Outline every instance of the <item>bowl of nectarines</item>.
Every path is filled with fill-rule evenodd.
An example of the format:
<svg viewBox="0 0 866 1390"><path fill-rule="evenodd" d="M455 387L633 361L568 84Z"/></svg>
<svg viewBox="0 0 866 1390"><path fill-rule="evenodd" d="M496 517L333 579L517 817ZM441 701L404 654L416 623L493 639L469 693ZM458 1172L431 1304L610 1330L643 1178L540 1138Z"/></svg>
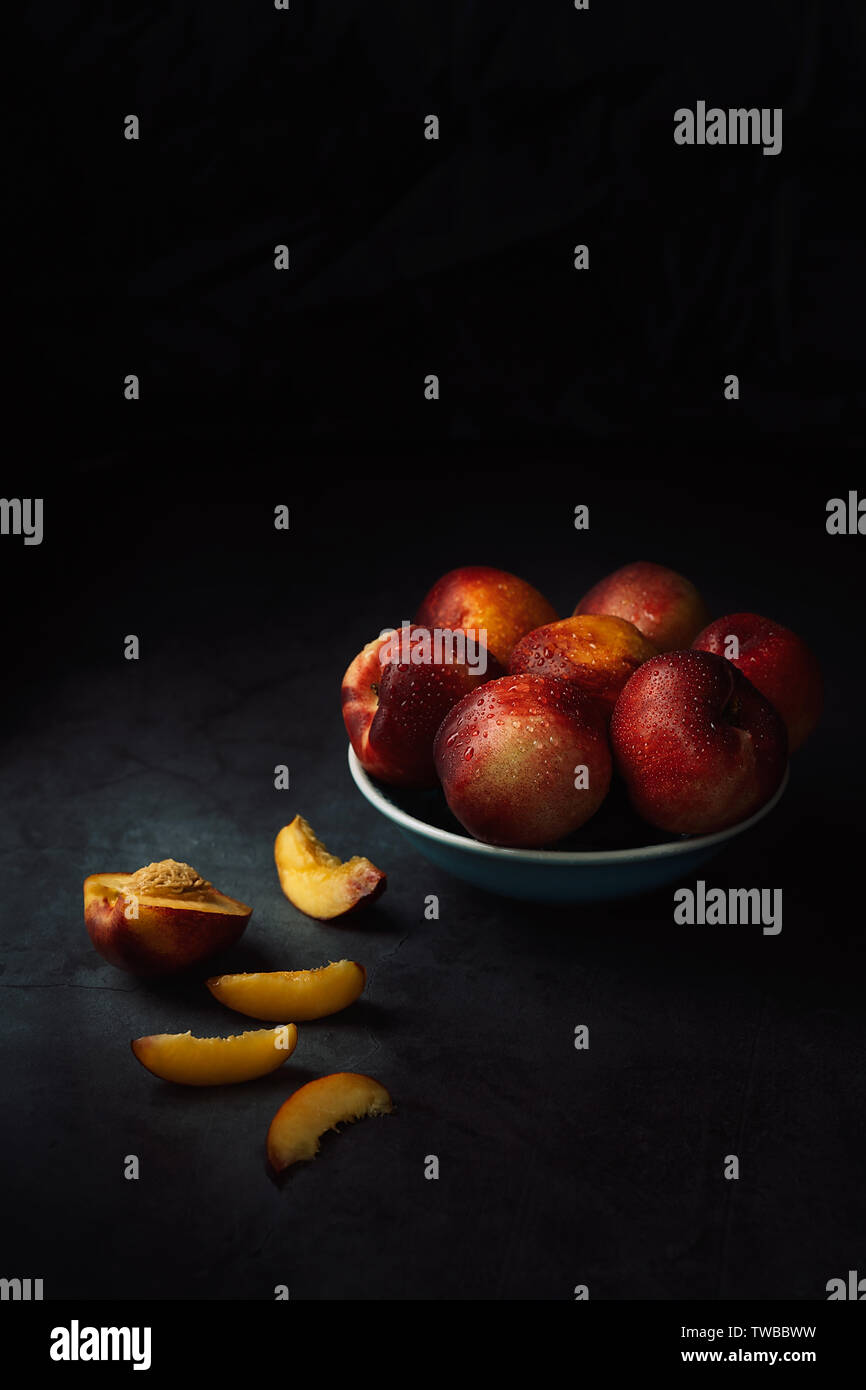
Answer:
<svg viewBox="0 0 866 1390"><path fill-rule="evenodd" d="M660 565L639 561L598 582L564 619L532 585L505 572L477 566L451 572L436 583L411 623L383 631L352 661L342 681L342 702L352 779L368 802L401 830L424 856L478 887L533 901L575 901L631 895L682 878L772 811L788 783L788 756L818 723L822 694L818 663L804 642L788 628L754 614L733 613L713 621L692 582Z"/></svg>

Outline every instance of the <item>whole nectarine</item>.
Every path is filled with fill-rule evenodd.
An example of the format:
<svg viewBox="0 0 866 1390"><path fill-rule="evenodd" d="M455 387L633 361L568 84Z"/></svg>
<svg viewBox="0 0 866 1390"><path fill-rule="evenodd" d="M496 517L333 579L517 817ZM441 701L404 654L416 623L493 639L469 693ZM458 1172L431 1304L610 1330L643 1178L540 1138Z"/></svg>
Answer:
<svg viewBox="0 0 866 1390"><path fill-rule="evenodd" d="M601 701L609 715L624 684L641 664L657 653L655 646L631 623L623 619L609 616L579 615L540 627L521 638L512 652L510 667L512 673L527 673L561 678L572 681L587 694Z"/></svg>
<svg viewBox="0 0 866 1390"><path fill-rule="evenodd" d="M818 661L804 641L787 627L752 613L735 613L719 619L707 626L694 640L693 647L727 657L776 708L787 725L790 752L798 749L818 723L823 703L823 684Z"/></svg>
<svg viewBox="0 0 866 1390"><path fill-rule="evenodd" d="M593 614L615 616L629 621L661 651L687 648L709 617L700 594L690 581L673 570L651 562L635 562L617 570L590 589L575 607L574 615Z"/></svg>
<svg viewBox="0 0 866 1390"><path fill-rule="evenodd" d="M469 566L452 570L439 579L425 597L415 618L419 624L430 628L471 630L506 670L515 643L526 633L546 623L555 621L558 615L546 598L526 581L506 571L484 566Z"/></svg>
<svg viewBox="0 0 866 1390"><path fill-rule="evenodd" d="M676 651L657 656L643 664L628 681L615 706L610 728L615 759L636 812L653 825L676 834L705 834L731 826L756 812L776 792L784 774L787 757L787 738L784 723L769 701L728 661L704 651Z"/></svg>
<svg viewBox="0 0 866 1390"><path fill-rule="evenodd" d="M434 786L437 781L433 757L433 739L445 714L464 695L491 678L504 674L501 666L481 644L467 641L465 633L448 629L432 630L406 624L402 629L376 638L365 646L346 671L341 689L343 718L354 752L367 772L387 783L406 786Z"/></svg>
<svg viewBox="0 0 866 1390"><path fill-rule="evenodd" d="M560 840L585 823L596 811L607 794L611 773L611 759L605 732L605 717L598 705L570 682L542 676L523 674L493 680L462 700L446 715L435 742L436 764L448 804L456 817L476 838L494 844L516 847L544 846Z"/></svg>

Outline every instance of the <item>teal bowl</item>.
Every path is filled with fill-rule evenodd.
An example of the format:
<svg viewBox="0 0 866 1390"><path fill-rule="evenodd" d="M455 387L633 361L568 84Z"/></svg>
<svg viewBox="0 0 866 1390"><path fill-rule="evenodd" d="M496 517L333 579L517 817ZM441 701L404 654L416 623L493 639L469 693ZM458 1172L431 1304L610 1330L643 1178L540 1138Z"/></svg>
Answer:
<svg viewBox="0 0 866 1390"><path fill-rule="evenodd" d="M616 899L645 893L670 883L681 883L737 837L747 832L772 811L783 795L789 780L788 769L774 796L751 817L730 828L708 835L661 839L654 843L635 843L626 848L601 848L513 849L485 844L470 837L451 814L440 789L409 793L377 782L364 771L350 746L348 757L351 775L360 792L375 809L395 825L424 857L458 878L496 894L529 901L567 903ZM582 843L592 825L594 841L651 839L652 829L637 820L623 804L615 805L603 815L605 808L580 833Z"/></svg>

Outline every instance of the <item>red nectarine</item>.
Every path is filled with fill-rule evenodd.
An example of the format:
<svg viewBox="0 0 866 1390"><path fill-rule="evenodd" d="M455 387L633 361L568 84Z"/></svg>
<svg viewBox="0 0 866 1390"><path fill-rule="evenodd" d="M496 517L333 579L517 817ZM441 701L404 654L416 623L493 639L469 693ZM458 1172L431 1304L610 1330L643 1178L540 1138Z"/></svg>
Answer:
<svg viewBox="0 0 866 1390"><path fill-rule="evenodd" d="M686 648L707 621L708 615L705 605L694 585L675 571L651 562L635 562L619 569L595 585L580 601L573 614L592 614L616 616L630 622L661 651Z"/></svg>
<svg viewBox="0 0 866 1390"><path fill-rule="evenodd" d="M492 681L461 700L445 718L435 740L436 765L449 806L459 821L478 839L498 845L528 847L549 845L574 831L593 815L607 795L611 773L611 759L605 732L605 717L600 707L569 681L522 673Z"/></svg>
<svg viewBox="0 0 866 1390"><path fill-rule="evenodd" d="M782 780L786 766L787 738L784 723L772 705L730 662L704 651L677 651L660 655L643 664L628 681L615 705L610 731L616 762L636 812L653 825L676 834L703 834L724 829L752 815L772 796Z"/></svg>
<svg viewBox="0 0 866 1390"><path fill-rule="evenodd" d="M752 613L735 613L719 619L707 626L694 640L693 647L727 657L776 708L787 725L790 752L798 749L817 724L823 703L823 684L818 662L809 648L795 633L780 624ZM731 637L736 639L736 655L731 655Z"/></svg>
<svg viewBox="0 0 866 1390"><path fill-rule="evenodd" d="M350 665L343 678L341 695L344 721L354 752L367 772L387 783L406 786L434 786L437 780L433 757L433 741L438 727L449 709L463 696L490 679L503 674L501 666L481 644L467 643L465 633L441 629L434 631L418 626L380 637L367 644Z"/></svg>
<svg viewBox="0 0 866 1390"><path fill-rule="evenodd" d="M513 647L520 637L533 629L556 620L557 614L548 600L527 582L508 572L484 566L469 566L452 570L439 579L423 600L416 617L417 623L432 628L472 630L503 667L507 668Z"/></svg>

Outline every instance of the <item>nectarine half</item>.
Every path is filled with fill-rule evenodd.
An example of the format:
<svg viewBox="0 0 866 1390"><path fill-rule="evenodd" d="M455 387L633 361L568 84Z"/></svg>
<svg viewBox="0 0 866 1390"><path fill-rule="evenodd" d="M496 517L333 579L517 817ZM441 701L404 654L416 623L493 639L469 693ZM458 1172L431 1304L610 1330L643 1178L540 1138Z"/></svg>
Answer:
<svg viewBox="0 0 866 1390"><path fill-rule="evenodd" d="M217 891L186 864L166 859L135 872L93 874L84 881L84 915L88 933L96 950L113 965L138 975L155 976L174 973L234 944L241 936L253 911L250 907Z"/></svg>

